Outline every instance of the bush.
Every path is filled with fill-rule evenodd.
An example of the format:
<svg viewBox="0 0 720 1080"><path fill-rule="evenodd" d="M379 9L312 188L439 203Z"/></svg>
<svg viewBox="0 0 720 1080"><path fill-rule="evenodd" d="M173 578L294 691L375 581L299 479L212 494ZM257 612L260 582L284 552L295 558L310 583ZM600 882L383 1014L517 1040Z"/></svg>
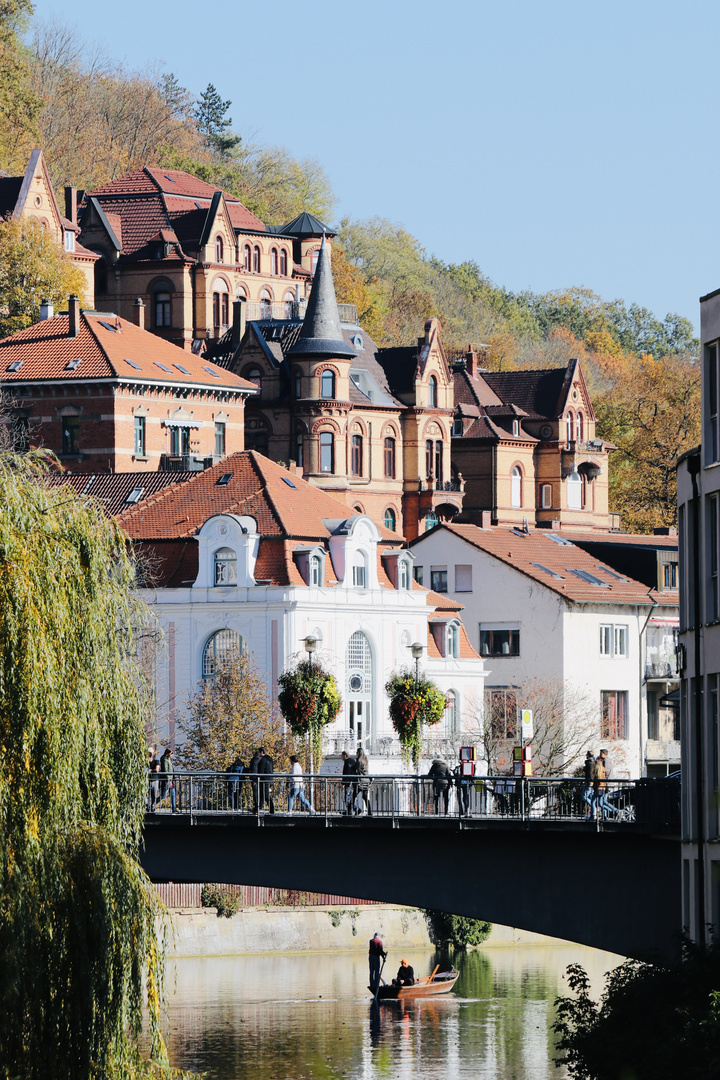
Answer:
<svg viewBox="0 0 720 1080"><path fill-rule="evenodd" d="M204 884L201 893L201 907L215 907L217 911L217 917L223 917L230 918L236 914L241 906L241 899L240 894L227 885L217 884Z"/></svg>
<svg viewBox="0 0 720 1080"><path fill-rule="evenodd" d="M482 944L489 936L492 929L492 924L486 921L431 909L426 909L425 913L430 923L433 937L436 944L441 945L451 944L456 948L461 949Z"/></svg>

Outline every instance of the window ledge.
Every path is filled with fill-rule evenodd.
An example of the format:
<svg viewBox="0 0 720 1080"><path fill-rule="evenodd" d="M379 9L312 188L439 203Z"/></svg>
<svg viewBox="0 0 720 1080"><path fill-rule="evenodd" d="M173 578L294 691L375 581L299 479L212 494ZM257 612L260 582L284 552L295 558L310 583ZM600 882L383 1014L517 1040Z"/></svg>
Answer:
<svg viewBox="0 0 720 1080"><path fill-rule="evenodd" d="M133 454L133 461L149 461L150 459L149 455L143 455Z"/></svg>

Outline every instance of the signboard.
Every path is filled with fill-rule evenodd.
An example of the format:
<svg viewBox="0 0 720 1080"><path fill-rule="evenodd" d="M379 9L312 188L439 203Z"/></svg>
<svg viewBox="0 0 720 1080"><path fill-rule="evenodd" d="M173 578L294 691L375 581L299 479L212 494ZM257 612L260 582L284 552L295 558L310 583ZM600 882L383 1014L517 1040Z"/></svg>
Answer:
<svg viewBox="0 0 720 1080"><path fill-rule="evenodd" d="M521 712L521 737L525 742L533 739L533 712L529 709L523 709Z"/></svg>

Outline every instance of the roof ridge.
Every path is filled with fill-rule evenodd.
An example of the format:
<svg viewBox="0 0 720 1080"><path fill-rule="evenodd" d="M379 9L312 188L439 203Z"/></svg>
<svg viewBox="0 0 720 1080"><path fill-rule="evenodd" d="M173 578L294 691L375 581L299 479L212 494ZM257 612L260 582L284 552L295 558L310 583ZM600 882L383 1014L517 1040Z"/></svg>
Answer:
<svg viewBox="0 0 720 1080"><path fill-rule="evenodd" d="M260 456L257 451L253 450L244 451L251 455L250 459L254 469L263 481L263 488L266 494L266 498L276 522L283 533L287 532L276 503L270 492L267 478L263 472L256 459ZM281 466L275 466L279 469L284 472Z"/></svg>

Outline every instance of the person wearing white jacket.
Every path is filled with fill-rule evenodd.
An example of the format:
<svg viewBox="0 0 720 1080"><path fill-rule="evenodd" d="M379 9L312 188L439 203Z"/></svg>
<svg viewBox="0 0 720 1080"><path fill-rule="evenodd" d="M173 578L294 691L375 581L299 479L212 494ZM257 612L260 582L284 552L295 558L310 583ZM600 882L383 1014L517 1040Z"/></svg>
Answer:
<svg viewBox="0 0 720 1080"><path fill-rule="evenodd" d="M297 756L293 754L290 758L291 766L289 786L288 812L292 812L295 798L307 809L310 814L314 814L315 810L311 806L304 793L304 782L302 769Z"/></svg>

